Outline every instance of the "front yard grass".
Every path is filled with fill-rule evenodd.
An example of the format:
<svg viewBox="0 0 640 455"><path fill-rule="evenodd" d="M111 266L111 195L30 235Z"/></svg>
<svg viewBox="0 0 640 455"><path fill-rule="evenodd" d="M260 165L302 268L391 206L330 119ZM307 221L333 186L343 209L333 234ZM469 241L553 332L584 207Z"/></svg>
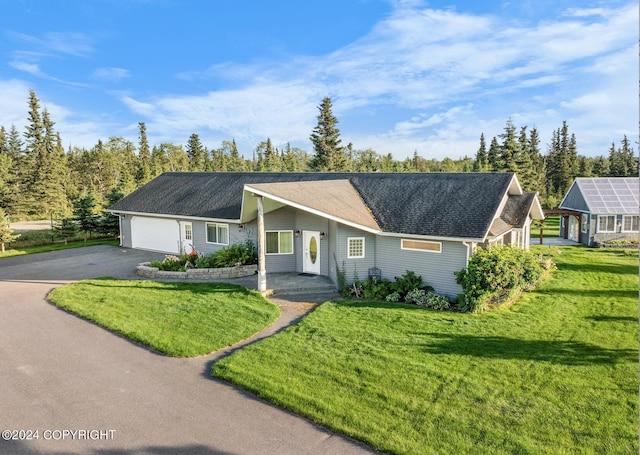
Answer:
<svg viewBox="0 0 640 455"><path fill-rule="evenodd" d="M115 240L111 238L104 238L100 239L87 240L86 242L82 241L69 242L66 244L62 242L56 243L49 243L41 245L6 249L4 253L0 252L0 259L16 256L20 256L28 254L32 254L78 248L99 245L112 245L116 246L119 245L119 240Z"/></svg>
<svg viewBox="0 0 640 455"><path fill-rule="evenodd" d="M246 347L213 365L213 375L247 388L253 393L335 430L361 440L382 451L405 454L434 453L508 454L541 453L621 454L638 453L638 256L617 250L599 250L576 247L549 248L545 246L531 249L553 255L558 267L555 275L512 307L483 314L462 314L430 311L410 306L377 302L327 302L295 326L275 336Z"/></svg>
<svg viewBox="0 0 640 455"><path fill-rule="evenodd" d="M240 286L222 283L168 283L149 281L134 281L109 278L84 280L54 289L47 298L57 306L169 356L190 357L206 354L245 339L266 327L278 317L280 309L257 293Z"/></svg>

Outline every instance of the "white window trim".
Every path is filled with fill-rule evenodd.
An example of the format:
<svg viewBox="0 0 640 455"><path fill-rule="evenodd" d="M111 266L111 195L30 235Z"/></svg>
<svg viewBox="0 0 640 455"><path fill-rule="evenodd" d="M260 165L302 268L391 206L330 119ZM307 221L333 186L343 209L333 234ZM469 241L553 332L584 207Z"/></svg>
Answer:
<svg viewBox="0 0 640 455"><path fill-rule="evenodd" d="M278 233L278 252L276 253L270 253L266 251L266 240L265 243L265 255L273 256L280 255L290 255L294 254L295 247L294 246L294 241L293 230L266 230L265 233L265 239L267 233L271 233L275 232ZM280 237L281 233L290 233L292 238L292 245L291 252L280 252Z"/></svg>
<svg viewBox="0 0 640 455"><path fill-rule="evenodd" d="M205 228L205 240L207 244L225 245L229 245L229 226L228 224L220 223L215 223L207 222ZM220 242L213 242L209 241L208 230L210 226L215 226L216 232L216 236L217 234L217 230L219 226L223 226L226 227L227 232L227 236L226 243Z"/></svg>
<svg viewBox="0 0 640 455"><path fill-rule="evenodd" d="M629 230L625 230L625 220L628 218L632 219L635 217L638 221L637 223L640 227L640 218L636 215L623 215L622 220L622 231L620 232L638 232L638 230L632 230L634 229ZM631 224L633 225L633 221Z"/></svg>
<svg viewBox="0 0 640 455"><path fill-rule="evenodd" d="M401 239L401 249L403 250L416 251L429 253L442 254L442 242L429 241L413 239ZM404 247L405 240L411 242L426 243L431 244L438 245L438 251L431 250L425 249L418 249L414 248Z"/></svg>
<svg viewBox="0 0 640 455"><path fill-rule="evenodd" d="M600 233L614 233L616 232L616 228L617 216L615 215L598 215L597 232ZM613 230L607 230L609 229L601 230L600 227L600 219L603 218L610 218L611 216L614 220L613 226Z"/></svg>
<svg viewBox="0 0 640 455"><path fill-rule="evenodd" d="M350 259L360 259L365 258L365 237L349 237L347 240L347 258ZM351 250L351 249L350 245L351 241L362 241L362 254L357 256L353 256L350 254Z"/></svg>

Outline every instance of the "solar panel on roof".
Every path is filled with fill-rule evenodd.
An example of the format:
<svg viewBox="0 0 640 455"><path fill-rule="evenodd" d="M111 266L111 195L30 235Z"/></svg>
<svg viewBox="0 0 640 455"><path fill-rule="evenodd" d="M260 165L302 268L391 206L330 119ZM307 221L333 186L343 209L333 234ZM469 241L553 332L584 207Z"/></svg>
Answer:
<svg viewBox="0 0 640 455"><path fill-rule="evenodd" d="M581 178L579 181L579 186L585 200L592 212L599 214L632 213L637 213L640 211L638 207L639 179L635 178L593 178L587 179Z"/></svg>

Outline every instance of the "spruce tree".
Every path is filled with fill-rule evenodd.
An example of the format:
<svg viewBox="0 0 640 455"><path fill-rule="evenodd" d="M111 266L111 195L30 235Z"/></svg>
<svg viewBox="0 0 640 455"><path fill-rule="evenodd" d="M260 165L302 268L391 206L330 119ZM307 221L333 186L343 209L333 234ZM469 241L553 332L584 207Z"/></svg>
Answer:
<svg viewBox="0 0 640 455"><path fill-rule="evenodd" d="M200 139L198 134L194 133L189 137L186 147L186 152L189 159L189 171L195 172L206 171L209 167L209 159L208 152L205 147L201 144ZM217 166L215 162L212 165Z"/></svg>
<svg viewBox="0 0 640 455"><path fill-rule="evenodd" d="M480 138L480 143L478 151L477 151L473 166L473 172L484 172L488 170L488 161L485 138L482 132Z"/></svg>
<svg viewBox="0 0 640 455"><path fill-rule="evenodd" d="M503 171L503 167L500 155L501 149L496 137L493 137L487 154L488 170L492 172L499 172Z"/></svg>
<svg viewBox="0 0 640 455"><path fill-rule="evenodd" d="M0 207L0 250L3 254L5 251L5 243L9 243L21 236L18 234L13 234L13 230L10 226L9 219L6 213L2 207Z"/></svg>
<svg viewBox="0 0 640 455"><path fill-rule="evenodd" d="M59 216L65 213L67 209L67 200L65 182L68 177L66 158L58 135L53 128L55 124L50 118L48 111L44 109L42 113L42 120L44 131L42 146L38 148L36 159L38 171L34 177L30 191L33 198L31 209L33 213L41 215L52 215Z"/></svg>
<svg viewBox="0 0 640 455"><path fill-rule="evenodd" d="M516 163L518 159L518 155L520 154L519 145L516 136L516 128L511 119L509 118L503 132L500 136L502 143L500 146L500 156L501 168L500 170L508 172L518 172L518 168Z"/></svg>
<svg viewBox="0 0 640 455"><path fill-rule="evenodd" d="M38 175L38 156L43 154L44 142L44 125L40 113L40 103L34 91L30 89L29 94L29 106L28 117L29 123L24 134L25 140L25 145L24 154L20 163L20 179L19 186L22 197L17 208L18 211L26 214L36 214L40 207L38 203L38 198L34 191L33 185Z"/></svg>
<svg viewBox="0 0 640 455"><path fill-rule="evenodd" d="M73 218L78 224L79 228L84 234L84 241L87 242L87 235L90 235L96 229L98 222L98 217L95 213L95 209L96 205L94 197L90 194L86 194L76 199L73 203Z"/></svg>
<svg viewBox="0 0 640 455"><path fill-rule="evenodd" d="M520 128L520 134L518 138L518 145L514 159L515 170L517 173L522 188L526 191L537 191L536 173L531 158L530 146L531 147L529 138L527 134L527 127L525 126Z"/></svg>
<svg viewBox="0 0 640 455"><path fill-rule="evenodd" d="M68 239L73 238L77 234L78 230L78 226L71 218L65 217L58 222L54 227L54 231L56 232L57 236L63 239L65 244L68 244Z"/></svg>
<svg viewBox="0 0 640 455"><path fill-rule="evenodd" d="M317 125L310 136L314 149L314 155L310 161L309 166L312 171L331 172L348 171L348 160L346 155L345 148L341 146L340 131L336 126L339 121L332 115L332 103L330 97L325 97L319 107L319 114L317 117Z"/></svg>
<svg viewBox="0 0 640 455"><path fill-rule="evenodd" d="M139 122L139 139L138 162L135 180L138 187L142 186L150 180L152 175L151 168L151 154L146 133L146 126L144 122Z"/></svg>

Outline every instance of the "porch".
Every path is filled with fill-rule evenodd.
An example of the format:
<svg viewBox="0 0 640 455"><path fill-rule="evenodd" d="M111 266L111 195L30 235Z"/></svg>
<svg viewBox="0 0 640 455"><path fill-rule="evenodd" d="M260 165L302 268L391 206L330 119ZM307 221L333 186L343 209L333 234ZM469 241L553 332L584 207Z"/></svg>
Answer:
<svg viewBox="0 0 640 455"><path fill-rule="evenodd" d="M336 298L339 295L335 286L328 277L320 275L301 274L296 272L283 272L279 273L266 273L266 289L273 295L312 294L335 294ZM223 281L244 286L250 289L258 290L258 275L255 274L247 277L211 281Z"/></svg>

